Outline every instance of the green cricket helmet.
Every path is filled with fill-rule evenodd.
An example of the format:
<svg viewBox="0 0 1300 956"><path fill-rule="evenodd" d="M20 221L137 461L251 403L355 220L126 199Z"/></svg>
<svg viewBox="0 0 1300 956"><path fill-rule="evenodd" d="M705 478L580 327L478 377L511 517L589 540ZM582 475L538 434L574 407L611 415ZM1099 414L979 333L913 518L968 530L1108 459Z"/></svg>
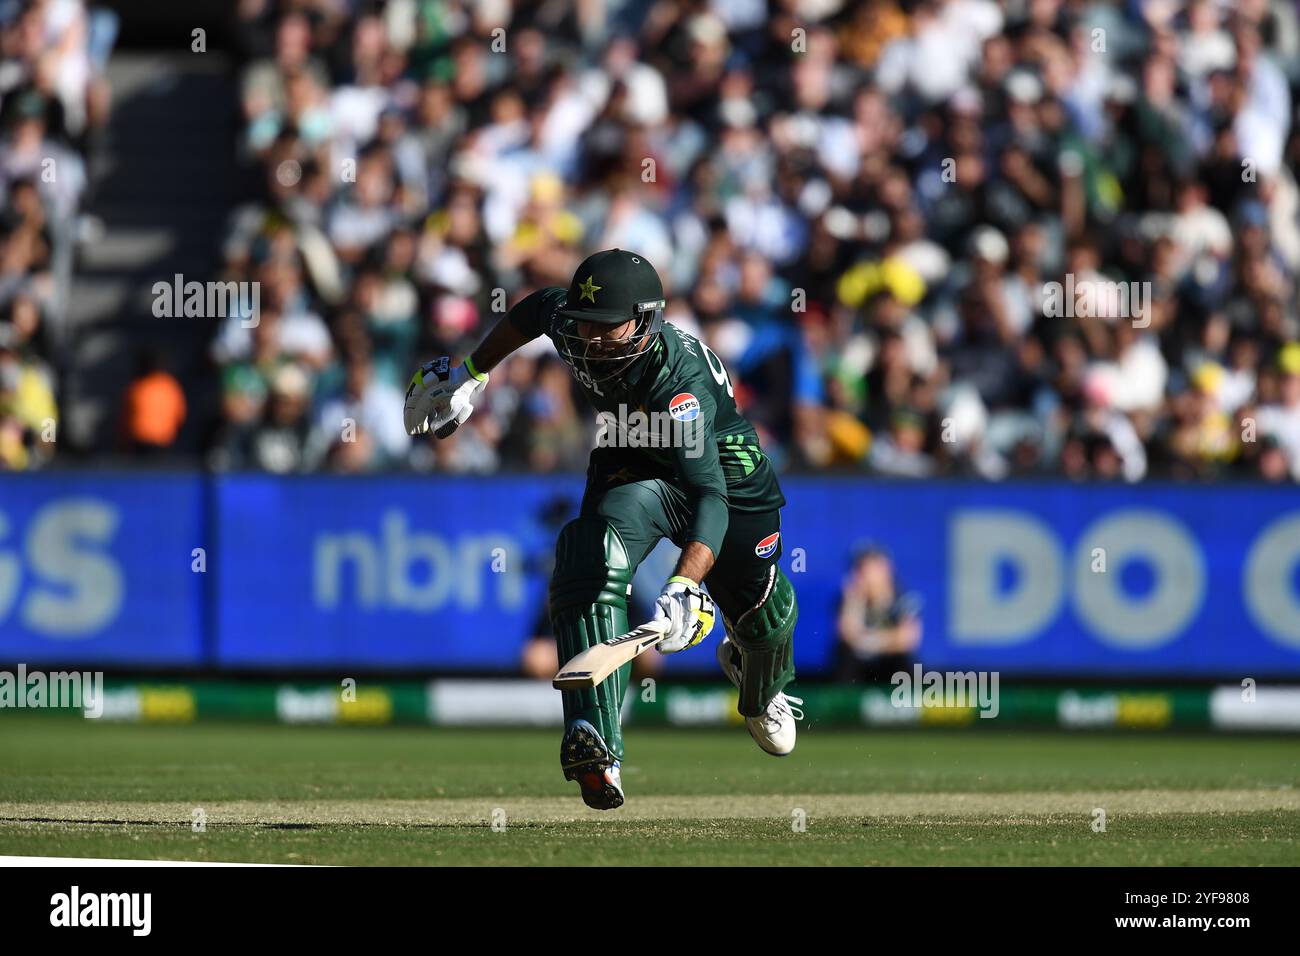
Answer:
<svg viewBox="0 0 1300 956"><path fill-rule="evenodd" d="M611 249L593 254L582 263L573 276L564 307L556 311L555 339L558 353L580 379L596 384L614 379L652 349L663 324L665 302L662 283L654 267L643 257L626 250ZM599 335L599 327L617 328L630 321L636 322L631 332L614 339L605 339Z"/></svg>

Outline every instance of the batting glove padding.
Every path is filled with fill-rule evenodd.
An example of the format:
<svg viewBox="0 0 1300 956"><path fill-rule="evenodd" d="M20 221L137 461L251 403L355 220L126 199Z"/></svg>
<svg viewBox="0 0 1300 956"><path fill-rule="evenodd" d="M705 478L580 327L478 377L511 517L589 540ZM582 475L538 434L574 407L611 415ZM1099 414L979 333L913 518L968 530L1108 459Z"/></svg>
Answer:
<svg viewBox="0 0 1300 956"><path fill-rule="evenodd" d="M685 577L676 576L669 579L656 603L655 620L665 620L669 622L669 629L664 639L656 646L661 653L674 653L696 645L711 632L715 618L715 606L712 597L696 583Z"/></svg>
<svg viewBox="0 0 1300 956"><path fill-rule="evenodd" d="M473 402L482 391L488 380L487 374L477 372L469 360L453 369L450 365L450 358L445 356L422 365L413 376L407 390L404 409L404 425L409 435L421 435L433 430L438 438L443 438L450 434L469 417L473 410Z"/></svg>

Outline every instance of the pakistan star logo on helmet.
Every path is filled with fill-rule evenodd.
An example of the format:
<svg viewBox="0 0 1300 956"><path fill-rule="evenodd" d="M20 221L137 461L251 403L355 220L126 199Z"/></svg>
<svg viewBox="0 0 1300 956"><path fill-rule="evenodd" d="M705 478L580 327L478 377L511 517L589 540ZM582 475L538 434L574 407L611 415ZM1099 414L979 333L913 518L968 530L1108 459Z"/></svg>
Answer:
<svg viewBox="0 0 1300 956"><path fill-rule="evenodd" d="M580 301L588 299L594 304L595 302L595 292L603 288L594 284L594 275L589 275L585 282L579 285L580 293Z"/></svg>

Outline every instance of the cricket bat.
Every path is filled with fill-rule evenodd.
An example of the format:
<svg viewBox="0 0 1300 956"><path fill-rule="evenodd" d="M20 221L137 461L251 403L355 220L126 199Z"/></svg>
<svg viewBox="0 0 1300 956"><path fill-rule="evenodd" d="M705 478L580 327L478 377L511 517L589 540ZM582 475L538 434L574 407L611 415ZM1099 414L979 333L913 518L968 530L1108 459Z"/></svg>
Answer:
<svg viewBox="0 0 1300 956"><path fill-rule="evenodd" d="M560 690L571 691L594 688L622 666L657 644L662 640L669 626L667 621L659 620L649 622L606 642L595 645L576 655L561 668L553 680L553 687Z"/></svg>

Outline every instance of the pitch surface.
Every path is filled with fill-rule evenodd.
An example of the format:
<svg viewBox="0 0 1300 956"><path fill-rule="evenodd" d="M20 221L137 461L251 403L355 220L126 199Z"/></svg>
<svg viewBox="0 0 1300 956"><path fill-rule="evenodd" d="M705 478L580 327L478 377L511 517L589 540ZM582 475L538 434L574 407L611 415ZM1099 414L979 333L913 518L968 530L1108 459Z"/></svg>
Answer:
<svg viewBox="0 0 1300 956"><path fill-rule="evenodd" d="M803 732L797 754L779 761L759 752L741 728L713 731L628 729L627 806L607 814L587 810L556 769L556 732L242 725L123 726L46 717L5 717L0 734L0 854L328 864L850 864L1235 865L1300 863L1300 748L1287 738L972 732Z"/></svg>

